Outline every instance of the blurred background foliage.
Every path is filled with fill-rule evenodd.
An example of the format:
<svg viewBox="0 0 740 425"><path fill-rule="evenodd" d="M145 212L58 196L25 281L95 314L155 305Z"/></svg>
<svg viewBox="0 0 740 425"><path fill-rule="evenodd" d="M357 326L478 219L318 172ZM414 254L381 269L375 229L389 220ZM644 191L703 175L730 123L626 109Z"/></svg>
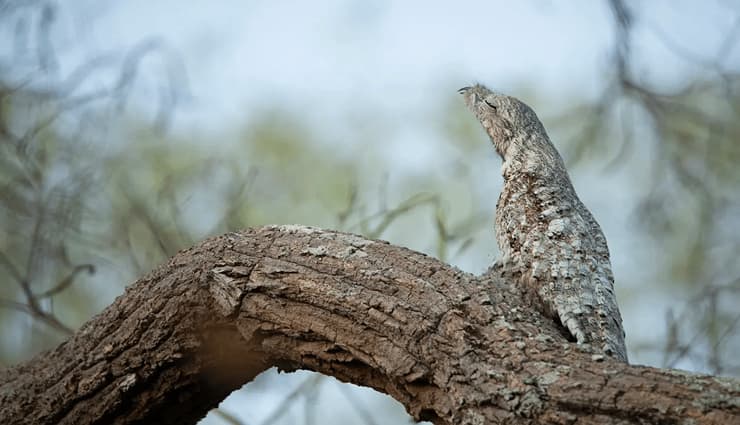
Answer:
<svg viewBox="0 0 740 425"><path fill-rule="evenodd" d="M247 227L273 223L298 223L355 232L422 251L473 272L482 272L497 256L492 227L494 207L500 184L499 163L478 124L463 108L453 89L469 81L446 80L423 111L398 117L360 105L334 110L332 121L345 123L341 130L307 119L305 104L266 99L259 110L249 112L244 120L216 130L187 133L170 128L182 101L191 97L184 58L160 39L147 39L114 54L82 58L62 70L53 33L60 6L51 1L18 2L0 1L0 149L0 360L7 367L54 346L122 293L124 286L178 251L207 237ZM693 55L659 30L653 32L676 55L696 65L696 71L672 86L643 72L634 39L651 26L638 5L614 0L603 3L613 23L613 48L603 63L605 90L594 99L575 91L565 97L538 90L532 81L520 81L508 89L537 109L568 163L577 188L601 222L610 241L632 362L740 377L740 365L735 354L740 348L740 225L740 142L740 111L737 68L725 64L740 35L740 10L712 57ZM312 423L322 408L342 406L336 423L402 423L409 421L399 406L372 392L342 385L329 378L302 372L286 378L267 373L231 398L205 420L210 423ZM145 108L135 100L142 78L156 82ZM421 133L425 150L397 146L408 132ZM404 154L428 166L399 166ZM164 65L153 70L152 60Z"/></svg>

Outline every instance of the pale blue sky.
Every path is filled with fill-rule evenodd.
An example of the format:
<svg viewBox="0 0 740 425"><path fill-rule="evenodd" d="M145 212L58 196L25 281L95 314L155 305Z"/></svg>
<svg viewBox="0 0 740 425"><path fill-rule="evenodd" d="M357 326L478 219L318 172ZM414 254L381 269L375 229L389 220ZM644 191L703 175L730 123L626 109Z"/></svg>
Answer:
<svg viewBox="0 0 740 425"><path fill-rule="evenodd" d="M182 54L195 98L182 112L178 127L216 128L244 119L251 109L271 100L306 107L307 113L323 114L349 103L361 102L368 108L424 111L437 98L444 95L451 81L480 81L507 92L523 83L554 94L578 91L595 97L609 78L609 60L614 33L607 2L585 0L565 2L539 0L519 1L332 1L316 2L286 1L265 2L245 1L155 1L99 2L80 0L77 8L61 10L69 15L66 34L75 48L74 60L94 52L122 52L147 36L159 36ZM697 69L666 49L656 34L664 35L693 55L709 59L733 24L732 3L719 1L696 2L663 0L640 4L641 11L636 26L634 48L640 53L637 69L642 76L669 86L681 83L681 77ZM740 52L736 48L727 59L727 67L738 67Z"/></svg>

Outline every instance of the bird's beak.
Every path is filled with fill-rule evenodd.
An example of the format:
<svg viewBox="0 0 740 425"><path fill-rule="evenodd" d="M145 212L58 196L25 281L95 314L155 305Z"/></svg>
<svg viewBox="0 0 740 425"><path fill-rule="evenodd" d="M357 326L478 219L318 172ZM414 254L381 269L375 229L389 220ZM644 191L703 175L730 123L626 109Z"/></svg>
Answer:
<svg viewBox="0 0 740 425"><path fill-rule="evenodd" d="M464 94L469 90L472 88L470 86L466 86L466 87L461 88L457 90L459 94Z"/></svg>

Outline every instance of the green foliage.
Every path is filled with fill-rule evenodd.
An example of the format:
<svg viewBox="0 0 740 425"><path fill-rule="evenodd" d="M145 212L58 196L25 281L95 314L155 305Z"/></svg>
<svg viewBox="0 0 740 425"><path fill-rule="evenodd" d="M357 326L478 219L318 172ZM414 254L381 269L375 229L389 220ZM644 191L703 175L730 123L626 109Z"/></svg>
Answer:
<svg viewBox="0 0 740 425"><path fill-rule="evenodd" d="M62 286L66 289L51 296L54 310L73 328L110 302L121 287L178 251L206 237L241 228L270 223L300 223L359 232L371 237L393 239L444 258L459 255L471 246L474 231L485 228L480 223L490 222L490 212L482 213L471 192L470 176L460 172L418 176L395 172L390 165L382 165L377 143L364 146L361 158L340 154L320 137L317 129L303 123L288 111L274 109L254 119L238 133L204 140L165 134L148 129L146 123L128 122L128 128L121 128L123 143L88 145L51 126L36 132L16 153L16 139L4 139L0 183L3 187L0 231L4 235L0 249L12 264L35 263L44 271L43 277L30 272L20 277L37 294ZM23 303L23 287L8 274L2 278L2 300ZM30 352L55 344L60 338L45 339L45 345L2 344L17 349L1 353L6 360L24 357ZM0 309L0 314L14 320L26 313L10 309ZM43 228L37 241L27 239L37 225ZM419 237L419 222L429 223L426 237ZM24 326L0 337L12 339L14 332L25 333ZM82 273L72 273L86 263L94 266ZM448 205L467 205L453 210ZM391 187L387 177L393 176Z"/></svg>
<svg viewBox="0 0 740 425"><path fill-rule="evenodd" d="M495 195L480 195L481 179L498 179L494 152L481 136L478 126L453 99L440 105L438 129L445 137L434 149L452 154L423 173L404 173L382 159L386 154L379 143L360 143L357 151L341 152L325 140L320 129L301 121L290 111L274 108L254 118L239 131L203 138L154 132L145 123L130 121L120 130L122 145L84 144L52 125L26 129L32 137L3 139L0 158L0 249L7 263L39 294L69 282L42 305L44 311L52 312L73 328L110 302L121 287L180 250L204 238L232 230L269 223L301 223L362 233L368 237L385 238L452 262L477 254L476 264L484 266L493 258L492 226ZM714 251L719 239L734 243L718 222L739 172L727 163L737 161L738 149L732 141L738 130L734 113L715 113L711 122L724 130L711 132L703 120L689 121L681 108L666 108L661 123L661 161L645 161L656 153L633 139L623 139L631 168L649 167L657 176L649 189L638 220L663 240L670 251L668 269L673 283L700 284L718 276L714 264L733 251ZM582 136L570 139L580 162L622 149L609 131L611 124L589 125L602 133L578 132L581 121L564 119L556 130ZM736 318L722 306L692 322L715 347ZM25 297L13 273L1 276L0 299L22 303ZM7 362L58 342L60 337L43 337L44 344L12 345L18 350L1 353ZM21 91L3 98L4 122L16 122L14 96L27 96ZM32 321L0 337L15 338L29 327L48 333L49 325ZM27 313L7 308L0 310L3 320L16 322ZM24 115L23 123L43 122L45 108L36 108L36 120ZM571 113L601 117L601 112L588 115L584 103ZM95 274L74 272L87 263L94 267ZM351 136L363 140L371 135L359 133ZM476 170L494 168L485 176ZM703 174L696 188L697 173Z"/></svg>

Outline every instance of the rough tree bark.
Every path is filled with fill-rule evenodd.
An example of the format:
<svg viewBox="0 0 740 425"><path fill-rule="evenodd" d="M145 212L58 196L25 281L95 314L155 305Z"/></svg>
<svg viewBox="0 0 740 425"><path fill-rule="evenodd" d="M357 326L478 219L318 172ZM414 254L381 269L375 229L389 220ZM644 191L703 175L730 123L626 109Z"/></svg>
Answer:
<svg viewBox="0 0 740 425"><path fill-rule="evenodd" d="M473 276L420 253L353 235L298 226L267 226L213 238L180 253L132 285L114 303L82 327L68 342L23 364L0 372L0 424L194 423L232 391L274 365L284 370L309 369L385 392L401 402L415 419L442 424L528 423L576 424L587 423L672 423L725 424L740 423L740 383L718 378L623 364L583 350L568 342L552 323L521 302L521 297L502 279L491 275Z"/></svg>

